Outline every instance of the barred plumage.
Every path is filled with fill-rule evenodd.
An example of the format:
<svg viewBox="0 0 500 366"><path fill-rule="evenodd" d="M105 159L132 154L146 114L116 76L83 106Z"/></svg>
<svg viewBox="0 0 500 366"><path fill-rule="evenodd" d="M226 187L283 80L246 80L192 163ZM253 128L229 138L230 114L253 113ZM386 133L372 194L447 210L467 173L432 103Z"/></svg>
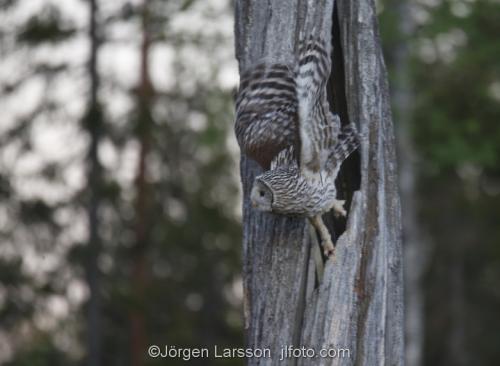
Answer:
<svg viewBox="0 0 500 366"><path fill-rule="evenodd" d="M339 140L331 151L330 159L321 174L313 177L302 174L296 162L288 158L293 155L293 146L283 150L272 163L272 168L257 177L251 195L251 199L256 206L262 203L260 188L271 191L272 195L268 211L289 216L302 216L311 217L325 213L332 209L336 200L335 180L342 162L359 146L358 134L352 126L347 126L342 129Z"/></svg>
<svg viewBox="0 0 500 366"><path fill-rule="evenodd" d="M252 204L258 209L284 215L295 215L307 217L320 233L325 252L332 254L334 245L320 216L333 208L337 214L346 215L342 202L336 199L335 181L341 164L350 153L356 149L359 143L358 136L354 126L346 126L340 132L340 119L329 110L326 87L331 68L331 45L320 39L310 38L300 44L298 60L294 65L274 64L259 64L242 76L236 104L236 135L243 153L255 160L267 171L256 178L251 194Z"/></svg>
<svg viewBox="0 0 500 366"><path fill-rule="evenodd" d="M298 146L300 142L298 134L298 126L296 86L295 82L296 76L296 71L285 64L260 64L248 72L242 75L240 86L236 102L236 118L235 131L238 142L243 152L256 161L267 170L272 160L280 151L288 146Z"/></svg>
<svg viewBox="0 0 500 366"><path fill-rule="evenodd" d="M336 215L346 216L346 212L343 206L344 201L337 199L337 193L335 183L342 162L354 151L358 148L360 141L356 130L353 125L348 125L342 129L336 144L330 151L329 158L324 169L316 175L307 175L303 174L296 161L292 159L293 153L293 147L289 147L278 154L271 165L271 169L258 176L255 180L250 197L253 206L261 210L283 215L307 217L320 233L322 244L327 255L332 255L334 247L328 231L322 220L322 215L333 209Z"/></svg>
<svg viewBox="0 0 500 366"><path fill-rule="evenodd" d="M258 162L264 169L268 169L273 158L283 149L289 146L294 146L296 154L295 158L299 161L302 168L316 173L323 168L328 158L325 152L335 144L340 125L339 118L330 112L327 99L326 84L331 68L330 54L331 46L323 41L311 38L301 43L298 60L294 65L261 63L242 74L236 102L236 117L235 130L237 139L243 153Z"/></svg>
<svg viewBox="0 0 500 366"><path fill-rule="evenodd" d="M335 145L340 126L338 116L333 115L330 111L327 96L326 85L331 69L331 61L330 57L331 45L319 39L310 38L307 42L303 42L299 50L300 54L299 67L297 78L297 86L300 140L302 144L300 154L301 166L304 173L316 173L323 169L328 157L327 151Z"/></svg>

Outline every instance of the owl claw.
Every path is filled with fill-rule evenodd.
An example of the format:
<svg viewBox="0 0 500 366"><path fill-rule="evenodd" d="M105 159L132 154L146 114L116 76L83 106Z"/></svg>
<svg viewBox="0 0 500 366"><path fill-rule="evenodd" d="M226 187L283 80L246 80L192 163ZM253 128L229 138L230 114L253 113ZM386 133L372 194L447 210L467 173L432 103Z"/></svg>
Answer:
<svg viewBox="0 0 500 366"><path fill-rule="evenodd" d="M337 217L346 217L347 213L344 207L342 206L345 204L345 200L335 200L332 206L332 208L334 211L334 215Z"/></svg>
<svg viewBox="0 0 500 366"><path fill-rule="evenodd" d="M323 236L321 242L323 249L324 255L328 258L333 257L335 249L329 234L327 236Z"/></svg>
<svg viewBox="0 0 500 366"><path fill-rule="evenodd" d="M326 242L328 243L323 243L323 247L324 255L328 258L332 258L334 255L335 249L331 242Z"/></svg>
<svg viewBox="0 0 500 366"><path fill-rule="evenodd" d="M320 240L324 255L327 257L333 257L335 248L331 239L330 234L327 228L324 224L322 220L321 215L319 215L310 218L311 224L318 230L321 240Z"/></svg>

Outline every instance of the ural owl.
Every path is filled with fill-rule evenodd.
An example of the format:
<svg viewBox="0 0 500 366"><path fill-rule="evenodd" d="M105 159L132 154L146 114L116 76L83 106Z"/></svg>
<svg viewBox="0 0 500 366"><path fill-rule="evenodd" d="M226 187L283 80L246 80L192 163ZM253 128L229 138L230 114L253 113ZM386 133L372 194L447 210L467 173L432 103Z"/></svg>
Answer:
<svg viewBox="0 0 500 366"><path fill-rule="evenodd" d="M341 164L359 145L358 135L354 125L349 125L340 130L340 118L330 112L327 98L326 83L331 70L330 45L320 40L309 39L301 45L296 65L272 64L260 64L243 75L236 104L236 135L242 151L261 165L266 171L255 179L250 198L253 206L259 210L280 214L307 217L320 234L322 245L327 256L333 254L334 247L329 232L322 220L322 215L332 209L337 214L345 216L344 201L337 200L335 181Z"/></svg>
<svg viewBox="0 0 500 366"><path fill-rule="evenodd" d="M346 216L346 212L343 206L345 200L337 200L337 195L335 183L341 164L359 145L357 131L350 126L346 126L341 131L338 142L332 150L324 167L317 174L305 173L293 157L293 146L283 150L271 164L271 169L256 177L250 195L252 206L262 211L291 216L303 216L308 218L313 226L318 230L325 255L329 256L333 254L334 248L329 232L322 220L322 215L333 209L336 215Z"/></svg>

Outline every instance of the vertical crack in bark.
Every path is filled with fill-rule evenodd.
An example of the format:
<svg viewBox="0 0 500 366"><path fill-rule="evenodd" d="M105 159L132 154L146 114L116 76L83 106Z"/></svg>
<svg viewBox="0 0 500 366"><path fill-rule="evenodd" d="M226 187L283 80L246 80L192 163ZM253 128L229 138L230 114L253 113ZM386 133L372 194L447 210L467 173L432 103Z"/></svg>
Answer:
<svg viewBox="0 0 500 366"><path fill-rule="evenodd" d="M368 268L374 254L373 249L368 246L373 243L373 239L378 237L379 231L377 223L378 219L379 209L378 205L379 203L377 199L367 200L365 229L365 233L362 241L363 245L361 248L361 259L355 288L358 302L359 309L357 314L358 324L356 340L356 348L359 355L365 354L364 345L364 338L366 334L366 327L368 323L368 312L373 295L374 288L372 283L373 279ZM379 142L377 141L378 137L377 127L374 123L370 124L369 142L370 146L376 146ZM371 168L367 173L369 181L377 181L377 172L375 168ZM365 365L365 361L361 356L355 359L354 365L357 366Z"/></svg>
<svg viewBox="0 0 500 366"><path fill-rule="evenodd" d="M338 114L343 126L351 122L349 118L345 86L345 76L344 59L340 33L340 29L338 15L337 4L335 1L332 16L332 42L333 46L332 57L332 71L328 83L328 98L332 112ZM346 199L345 207L349 211L353 193L360 188L361 177L360 166L360 154L356 150L342 165L336 183L339 199ZM335 242L346 229L346 220L341 218L334 218L332 213L328 213L325 217L326 223L332 234L332 238ZM359 125L355 122L359 130Z"/></svg>
<svg viewBox="0 0 500 366"><path fill-rule="evenodd" d="M303 326L305 318L305 310L307 301L306 297L308 292L307 290L309 269L311 252L311 246L316 244L313 240L309 240L308 236L305 234L303 245L307 245L309 247L306 251L307 255L305 259L304 264L302 281L300 285L300 290L299 301L297 305L297 309L295 325L292 338L293 340L293 344L298 347L302 347L301 341L303 330ZM292 359L292 366L296 366L298 363L298 359ZM310 231L306 225L304 228L305 231L310 232Z"/></svg>

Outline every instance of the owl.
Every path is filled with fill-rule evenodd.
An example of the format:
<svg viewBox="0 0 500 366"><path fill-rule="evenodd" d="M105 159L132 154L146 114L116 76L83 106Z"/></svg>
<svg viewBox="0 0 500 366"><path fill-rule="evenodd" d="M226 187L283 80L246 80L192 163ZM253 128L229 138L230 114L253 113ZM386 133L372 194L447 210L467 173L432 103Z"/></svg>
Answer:
<svg viewBox="0 0 500 366"><path fill-rule="evenodd" d="M359 145L359 136L352 124L342 128L335 146L329 153L325 165L317 175L308 171L304 172L294 157L293 145L281 151L272 162L269 170L255 178L250 195L250 199L253 207L262 211L289 216L298 216L307 217L311 223L317 230L320 236L325 256L333 256L334 248L329 232L322 219L323 214L333 209L336 216L346 216L346 212L343 206L346 201L337 199L337 195L335 183L341 164Z"/></svg>
<svg viewBox="0 0 500 366"><path fill-rule="evenodd" d="M253 207L260 210L280 214L307 217L320 234L322 244L327 255L333 254L333 245L328 231L322 220L322 214L332 209L338 214L345 216L344 202L336 199L335 180L342 162L358 145L358 136L355 128L351 125L340 131L340 119L330 111L327 99L326 83L330 74L331 64L331 45L320 39L310 38L300 44L297 61L292 65L280 64L260 64L243 74L236 102L236 115L235 132L242 152L259 163L266 171L255 179L250 196Z"/></svg>

